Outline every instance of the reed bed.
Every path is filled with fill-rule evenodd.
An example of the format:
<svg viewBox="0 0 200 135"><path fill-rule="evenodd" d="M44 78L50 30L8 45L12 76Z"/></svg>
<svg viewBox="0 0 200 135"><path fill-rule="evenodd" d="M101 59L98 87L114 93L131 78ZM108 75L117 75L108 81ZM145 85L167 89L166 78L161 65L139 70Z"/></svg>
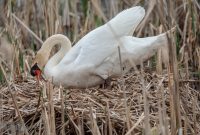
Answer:
<svg viewBox="0 0 200 135"><path fill-rule="evenodd" d="M200 134L200 76L199 72L200 68L200 3L196 0L185 0L167 1L163 0L159 1L155 0L101 0L73 0L75 1L63 0L30 0L24 1L0 0L0 7L0 68L0 134L43 134L47 135L62 134L77 134L82 135L84 134L127 135L131 134L160 135L196 135ZM66 35L74 42L78 41L82 37L88 32L97 27L105 23L116 14L124 9L140 4L146 8L146 16L136 30L133 35L139 37L151 36L166 31L176 25L177 30L174 35L169 35L169 57L163 57L163 53L160 49L155 56L138 67L125 74L119 78L112 79L109 84L86 89L67 89L53 86L50 82L36 82L34 78L30 76L29 72L32 59L44 40L51 35L57 33L62 33ZM161 62L168 60L165 66ZM59 48L56 47L52 53L56 52Z"/></svg>
<svg viewBox="0 0 200 135"><path fill-rule="evenodd" d="M5 86L1 88L1 94L4 96L2 110L4 113L4 117L3 121L7 124L2 129L4 133L10 132L15 133L15 132L8 128L17 125L24 131L16 109L13 102L10 92L14 95L16 104L18 105L19 112L23 119L29 134L35 134L39 133L43 134L47 134L50 126L54 125L55 126L54 131L49 131L50 132L56 132L57 134L61 134L63 129L66 134L114 134L141 134L145 132L145 121L144 108L148 107L148 112L150 131L151 134L171 134L170 123L174 121L170 119L170 96L168 88L169 79L167 75L158 75L153 72L145 72L141 79L141 75L130 73L124 76L124 80L126 98L124 98L124 92L121 85L122 79L112 80L108 88L99 88L99 87L87 89L75 89L53 88L50 83L45 83L42 85L37 85L39 84L30 77L23 81L17 79L10 85L10 89ZM195 134L200 132L200 116L199 92L189 86L188 83L194 83L182 80L180 90L180 100L181 114L183 125L183 134ZM55 113L52 120L50 105L54 107ZM144 90L145 92L147 105L144 103ZM126 100L127 108L124 105L124 100ZM51 122L55 119L55 124ZM127 123L130 126L128 130Z"/></svg>

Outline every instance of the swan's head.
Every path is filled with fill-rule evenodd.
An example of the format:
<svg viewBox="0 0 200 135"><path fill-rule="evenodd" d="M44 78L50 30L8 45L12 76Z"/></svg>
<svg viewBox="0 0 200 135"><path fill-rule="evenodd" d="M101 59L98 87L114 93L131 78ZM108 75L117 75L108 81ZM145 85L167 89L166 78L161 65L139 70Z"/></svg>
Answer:
<svg viewBox="0 0 200 135"><path fill-rule="evenodd" d="M44 52L41 50L39 50L33 61L32 66L30 72L31 75L36 77L37 80L39 80L43 77L41 76L42 74L42 70L46 64L48 60L48 55Z"/></svg>
<svg viewBox="0 0 200 135"><path fill-rule="evenodd" d="M42 71L40 69L37 64L36 62L31 68L30 72L32 76L35 76L37 80L39 80L41 76Z"/></svg>

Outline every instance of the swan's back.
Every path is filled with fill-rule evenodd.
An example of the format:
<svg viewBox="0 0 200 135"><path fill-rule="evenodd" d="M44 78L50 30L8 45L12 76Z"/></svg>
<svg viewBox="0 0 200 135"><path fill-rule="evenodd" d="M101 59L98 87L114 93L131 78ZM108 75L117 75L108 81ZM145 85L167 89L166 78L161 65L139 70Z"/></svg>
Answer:
<svg viewBox="0 0 200 135"><path fill-rule="evenodd" d="M119 39L120 38L127 35L136 28L145 15L145 11L143 7L137 6L138 7L133 7L125 10L116 15L116 16L107 23L102 26L99 27L90 32L81 39L75 46L80 49L80 51L77 57L74 62L77 65L87 65L85 64L99 65L104 60L116 51L117 51L117 46L118 42L112 32L110 28L110 25ZM72 54L74 50L72 50L63 58L67 57Z"/></svg>

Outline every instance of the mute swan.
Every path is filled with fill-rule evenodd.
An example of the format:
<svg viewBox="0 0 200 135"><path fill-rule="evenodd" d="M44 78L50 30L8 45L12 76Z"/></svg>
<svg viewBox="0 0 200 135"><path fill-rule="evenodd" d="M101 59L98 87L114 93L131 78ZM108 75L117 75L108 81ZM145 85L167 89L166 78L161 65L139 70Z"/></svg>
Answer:
<svg viewBox="0 0 200 135"><path fill-rule="evenodd" d="M55 85L62 85L68 88L85 88L94 86L103 83L106 78L117 76L121 74L119 56L117 47L119 43L116 39L116 36L122 44L120 44L122 60L122 64L127 70L130 69L131 65L128 61L130 58L135 64L139 64L141 60L142 61L147 59L154 54L155 51L160 47L167 45L167 38L166 33L157 36L144 38L138 38L129 36L130 32L132 32L142 20L145 14L144 8L137 6L123 11L116 16L107 23L95 29L87 34L72 47L70 40L66 36L59 34L54 35L48 38L43 44L41 48L38 52L33 62L33 65L31 69L31 75L39 77L44 66L44 74L46 78L52 79ZM52 47L57 44L61 44L61 48L54 56L49 59L50 54Z"/></svg>

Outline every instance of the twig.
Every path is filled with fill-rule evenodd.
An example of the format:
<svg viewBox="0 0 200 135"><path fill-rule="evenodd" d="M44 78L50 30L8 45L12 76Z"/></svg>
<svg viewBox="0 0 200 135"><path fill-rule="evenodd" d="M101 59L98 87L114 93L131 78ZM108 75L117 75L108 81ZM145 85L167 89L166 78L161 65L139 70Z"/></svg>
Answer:
<svg viewBox="0 0 200 135"><path fill-rule="evenodd" d="M43 44L43 42L35 33L22 22L16 15L12 13L13 14L11 14L14 19L18 21L17 22L21 24L34 38L41 44Z"/></svg>
<svg viewBox="0 0 200 135"><path fill-rule="evenodd" d="M19 108L17 104L17 102L15 98L15 97L11 91L11 89L9 81L8 82L6 73L3 68L1 63L0 62L0 67L2 71L6 81L8 88L12 98L14 105L18 115L23 128L26 135L29 135L28 131L26 127L23 119L19 110Z"/></svg>
<svg viewBox="0 0 200 135"><path fill-rule="evenodd" d="M139 118L137 122L136 121L135 125L131 127L131 129L124 135L128 135L131 134L134 129L139 125L141 121L145 118L144 113L142 113L142 114Z"/></svg>

